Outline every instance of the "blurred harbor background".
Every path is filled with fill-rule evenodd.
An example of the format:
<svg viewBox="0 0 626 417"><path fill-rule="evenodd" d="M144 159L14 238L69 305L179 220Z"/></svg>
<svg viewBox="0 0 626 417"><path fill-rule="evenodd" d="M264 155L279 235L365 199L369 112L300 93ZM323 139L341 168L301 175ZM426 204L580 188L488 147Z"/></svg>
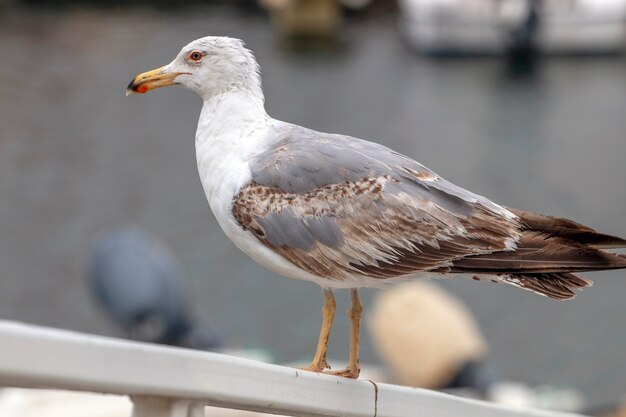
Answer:
<svg viewBox="0 0 626 417"><path fill-rule="evenodd" d="M265 13L251 13L228 3L150 6L113 6L101 7L0 1L0 270L0 317L98 334L120 335L90 300L85 277L90 245L99 234L119 225L134 225L150 231L171 247L188 276L194 312L232 345L266 349L280 362L308 360L313 351L320 319L321 293L317 286L278 277L239 252L225 237L210 212L196 171L194 137L201 99L182 89L163 89L145 96L124 97L125 86L136 73L167 64L185 43L205 35L226 35L244 39L262 66L267 111L274 117L322 131L342 133L382 143L418 160L451 181L505 205L571 218L612 234L626 236L626 59L621 55L542 57L520 74L502 57L437 57L417 55L399 33L397 8L381 6L378 11L352 15L342 21L336 43L294 50L275 31ZM616 402L626 393L626 273L616 271L585 275L597 283L573 301L555 302L512 287L459 279L439 282L462 300L476 316L490 346L490 361L505 378L537 384L570 385L583 391L593 406ZM347 358L348 333L346 317L339 313L331 341L331 357ZM365 333L363 363L379 362ZM347 296L339 294L340 311L347 306ZM366 302L376 293L367 289Z"/></svg>

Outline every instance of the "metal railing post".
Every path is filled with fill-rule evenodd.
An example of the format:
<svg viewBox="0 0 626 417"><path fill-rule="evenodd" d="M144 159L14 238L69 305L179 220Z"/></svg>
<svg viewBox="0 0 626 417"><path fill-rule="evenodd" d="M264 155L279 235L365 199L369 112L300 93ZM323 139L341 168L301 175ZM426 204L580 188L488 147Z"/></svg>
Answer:
<svg viewBox="0 0 626 417"><path fill-rule="evenodd" d="M155 397L135 396L131 398L133 405L132 417L204 417L204 404L189 400L165 398L161 397Z"/></svg>

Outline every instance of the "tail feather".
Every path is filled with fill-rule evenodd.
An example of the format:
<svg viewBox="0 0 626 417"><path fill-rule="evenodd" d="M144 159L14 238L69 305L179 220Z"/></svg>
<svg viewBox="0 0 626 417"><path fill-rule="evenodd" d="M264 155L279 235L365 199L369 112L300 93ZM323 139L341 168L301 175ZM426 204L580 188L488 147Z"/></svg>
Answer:
<svg viewBox="0 0 626 417"><path fill-rule="evenodd" d="M533 231L523 233L516 249L512 251L503 251L482 255L470 256L454 261L449 272L463 273L496 274L519 274L565 272L578 272L626 268L626 257L607 252L559 237Z"/></svg>
<svg viewBox="0 0 626 417"><path fill-rule="evenodd" d="M572 272L580 272L626 268L626 256L600 250L611 248L626 248L626 239L600 233L586 226L567 219L557 218L514 209L508 209L518 216L523 226L521 237L514 251L501 251L483 255L469 256L454 261L447 271L452 272L495 276L497 280L555 299L570 299L575 297L575 291L592 285L592 281L576 276Z"/></svg>
<svg viewBox="0 0 626 417"><path fill-rule="evenodd" d="M499 280L553 299L564 300L573 299L576 295L576 291L590 286L594 283L590 280L582 278L570 273L550 273L548 274L542 273L540 274L534 274L504 275L497 278Z"/></svg>

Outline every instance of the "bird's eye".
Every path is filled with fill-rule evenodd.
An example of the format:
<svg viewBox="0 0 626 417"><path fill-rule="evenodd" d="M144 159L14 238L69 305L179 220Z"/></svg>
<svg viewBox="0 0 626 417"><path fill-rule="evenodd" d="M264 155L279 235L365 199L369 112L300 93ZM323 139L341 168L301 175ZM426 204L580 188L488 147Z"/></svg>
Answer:
<svg viewBox="0 0 626 417"><path fill-rule="evenodd" d="M193 62L198 62L202 60L204 56L202 52L200 51L195 50L191 52L190 52L188 56L188 59Z"/></svg>

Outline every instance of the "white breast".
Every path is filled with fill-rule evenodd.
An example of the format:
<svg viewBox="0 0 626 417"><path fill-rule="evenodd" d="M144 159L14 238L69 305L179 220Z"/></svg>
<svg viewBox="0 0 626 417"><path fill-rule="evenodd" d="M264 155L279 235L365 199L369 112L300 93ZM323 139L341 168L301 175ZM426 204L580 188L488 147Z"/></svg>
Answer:
<svg viewBox="0 0 626 417"><path fill-rule="evenodd" d="M250 182L252 177L248 161L268 148L272 143L272 132L278 122L268 118L244 121L228 126L218 126L214 123L207 123L207 119L201 115L196 136L196 155L199 174L208 202L221 228L236 246L257 262L269 269L290 278L314 281L321 285L323 280L297 267L259 242L253 234L243 229L236 221L232 213L232 201L242 187Z"/></svg>

